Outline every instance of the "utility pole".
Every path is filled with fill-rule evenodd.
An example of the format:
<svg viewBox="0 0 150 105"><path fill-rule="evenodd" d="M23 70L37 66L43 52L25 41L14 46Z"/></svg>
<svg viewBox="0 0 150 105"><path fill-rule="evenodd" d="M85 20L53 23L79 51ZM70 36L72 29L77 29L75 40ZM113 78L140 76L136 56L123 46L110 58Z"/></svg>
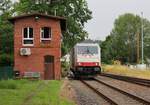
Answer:
<svg viewBox="0 0 150 105"><path fill-rule="evenodd" d="M142 64L144 64L144 52L143 39L144 30L143 19L143 12L141 12L142 17L141 18L141 54Z"/></svg>
<svg viewBox="0 0 150 105"><path fill-rule="evenodd" d="M137 41L137 64L139 64L139 49L140 51L139 46L140 46L139 39L139 32L136 33Z"/></svg>

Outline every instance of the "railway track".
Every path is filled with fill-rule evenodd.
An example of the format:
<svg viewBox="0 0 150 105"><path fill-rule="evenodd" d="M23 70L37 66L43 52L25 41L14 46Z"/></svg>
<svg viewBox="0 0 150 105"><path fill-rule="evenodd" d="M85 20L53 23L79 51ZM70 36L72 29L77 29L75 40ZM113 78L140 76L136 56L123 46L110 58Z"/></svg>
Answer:
<svg viewBox="0 0 150 105"><path fill-rule="evenodd" d="M115 90L121 93L130 97L131 97L131 98L143 103L144 105L147 104L145 105L150 105L150 101L144 99L144 98L134 95L131 93L125 91L116 87L104 82L101 80L97 78L94 78L94 80L102 84Z"/></svg>
<svg viewBox="0 0 150 105"><path fill-rule="evenodd" d="M120 80L132 83L137 84L143 86L150 87L150 80L146 79L136 78L135 77L123 76L112 74L102 73L100 76L110 77L111 78Z"/></svg>
<svg viewBox="0 0 150 105"><path fill-rule="evenodd" d="M130 103L131 105L135 105L138 104L138 105L150 105L150 101L146 100L143 98L137 96L120 89L109 84L108 84L101 80L98 79L98 78L94 78L94 80L93 81L89 81L88 82L84 80L81 80L82 83L83 83L99 95L104 98L106 101L108 101L109 103L113 105L127 104L126 101L124 101L125 103L122 103L120 102L121 100L124 100L124 99L121 99L121 96L122 96L122 98L125 97L126 98L126 100L130 100L132 102ZM114 91L114 93L112 93L112 96L113 94L118 94L118 98L120 98L120 101L119 101L119 99L117 99L115 100L116 97L115 98L112 98L110 95L106 94L110 90L110 93ZM103 90L99 89L101 86L105 91L103 91ZM93 85L97 84L97 87ZM92 83L92 82L94 82ZM106 89L106 88L108 88ZM135 104L135 103L137 103ZM132 103L132 104L131 104Z"/></svg>
<svg viewBox="0 0 150 105"><path fill-rule="evenodd" d="M120 105L118 104L110 98L105 95L101 92L99 91L88 83L86 81L82 80L81 81L81 82L91 89L101 97L103 98L112 105Z"/></svg>

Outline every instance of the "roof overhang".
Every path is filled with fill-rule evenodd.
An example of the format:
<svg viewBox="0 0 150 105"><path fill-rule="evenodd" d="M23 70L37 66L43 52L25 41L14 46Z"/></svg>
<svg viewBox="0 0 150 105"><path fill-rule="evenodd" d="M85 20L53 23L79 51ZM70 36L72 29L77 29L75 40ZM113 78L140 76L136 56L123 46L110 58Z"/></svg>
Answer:
<svg viewBox="0 0 150 105"><path fill-rule="evenodd" d="M12 24L14 24L16 20L28 17L33 17L31 16L39 17L43 17L53 19L60 20L61 29L62 31L66 31L66 18L57 16L49 15L37 13L34 13L30 14L26 14L18 16L13 17L8 19Z"/></svg>

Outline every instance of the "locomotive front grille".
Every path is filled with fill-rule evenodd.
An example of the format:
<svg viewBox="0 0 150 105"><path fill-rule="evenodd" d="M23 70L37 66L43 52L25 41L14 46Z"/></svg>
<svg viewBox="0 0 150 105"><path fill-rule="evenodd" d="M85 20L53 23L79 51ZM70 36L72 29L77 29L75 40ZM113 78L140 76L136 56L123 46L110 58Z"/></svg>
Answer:
<svg viewBox="0 0 150 105"><path fill-rule="evenodd" d="M82 75L94 75L100 73L100 68L98 67L77 67L76 72L77 74Z"/></svg>

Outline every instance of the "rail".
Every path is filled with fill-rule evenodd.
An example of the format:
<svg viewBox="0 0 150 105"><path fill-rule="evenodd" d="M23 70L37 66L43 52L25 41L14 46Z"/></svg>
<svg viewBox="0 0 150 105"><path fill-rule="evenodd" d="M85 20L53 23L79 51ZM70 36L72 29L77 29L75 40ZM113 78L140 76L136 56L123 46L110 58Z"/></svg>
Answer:
<svg viewBox="0 0 150 105"><path fill-rule="evenodd" d="M112 74L105 73L101 73L100 76L110 77L111 78L120 80L132 83L144 86L149 87L150 87L150 80L146 79L136 78L135 77L123 76Z"/></svg>

